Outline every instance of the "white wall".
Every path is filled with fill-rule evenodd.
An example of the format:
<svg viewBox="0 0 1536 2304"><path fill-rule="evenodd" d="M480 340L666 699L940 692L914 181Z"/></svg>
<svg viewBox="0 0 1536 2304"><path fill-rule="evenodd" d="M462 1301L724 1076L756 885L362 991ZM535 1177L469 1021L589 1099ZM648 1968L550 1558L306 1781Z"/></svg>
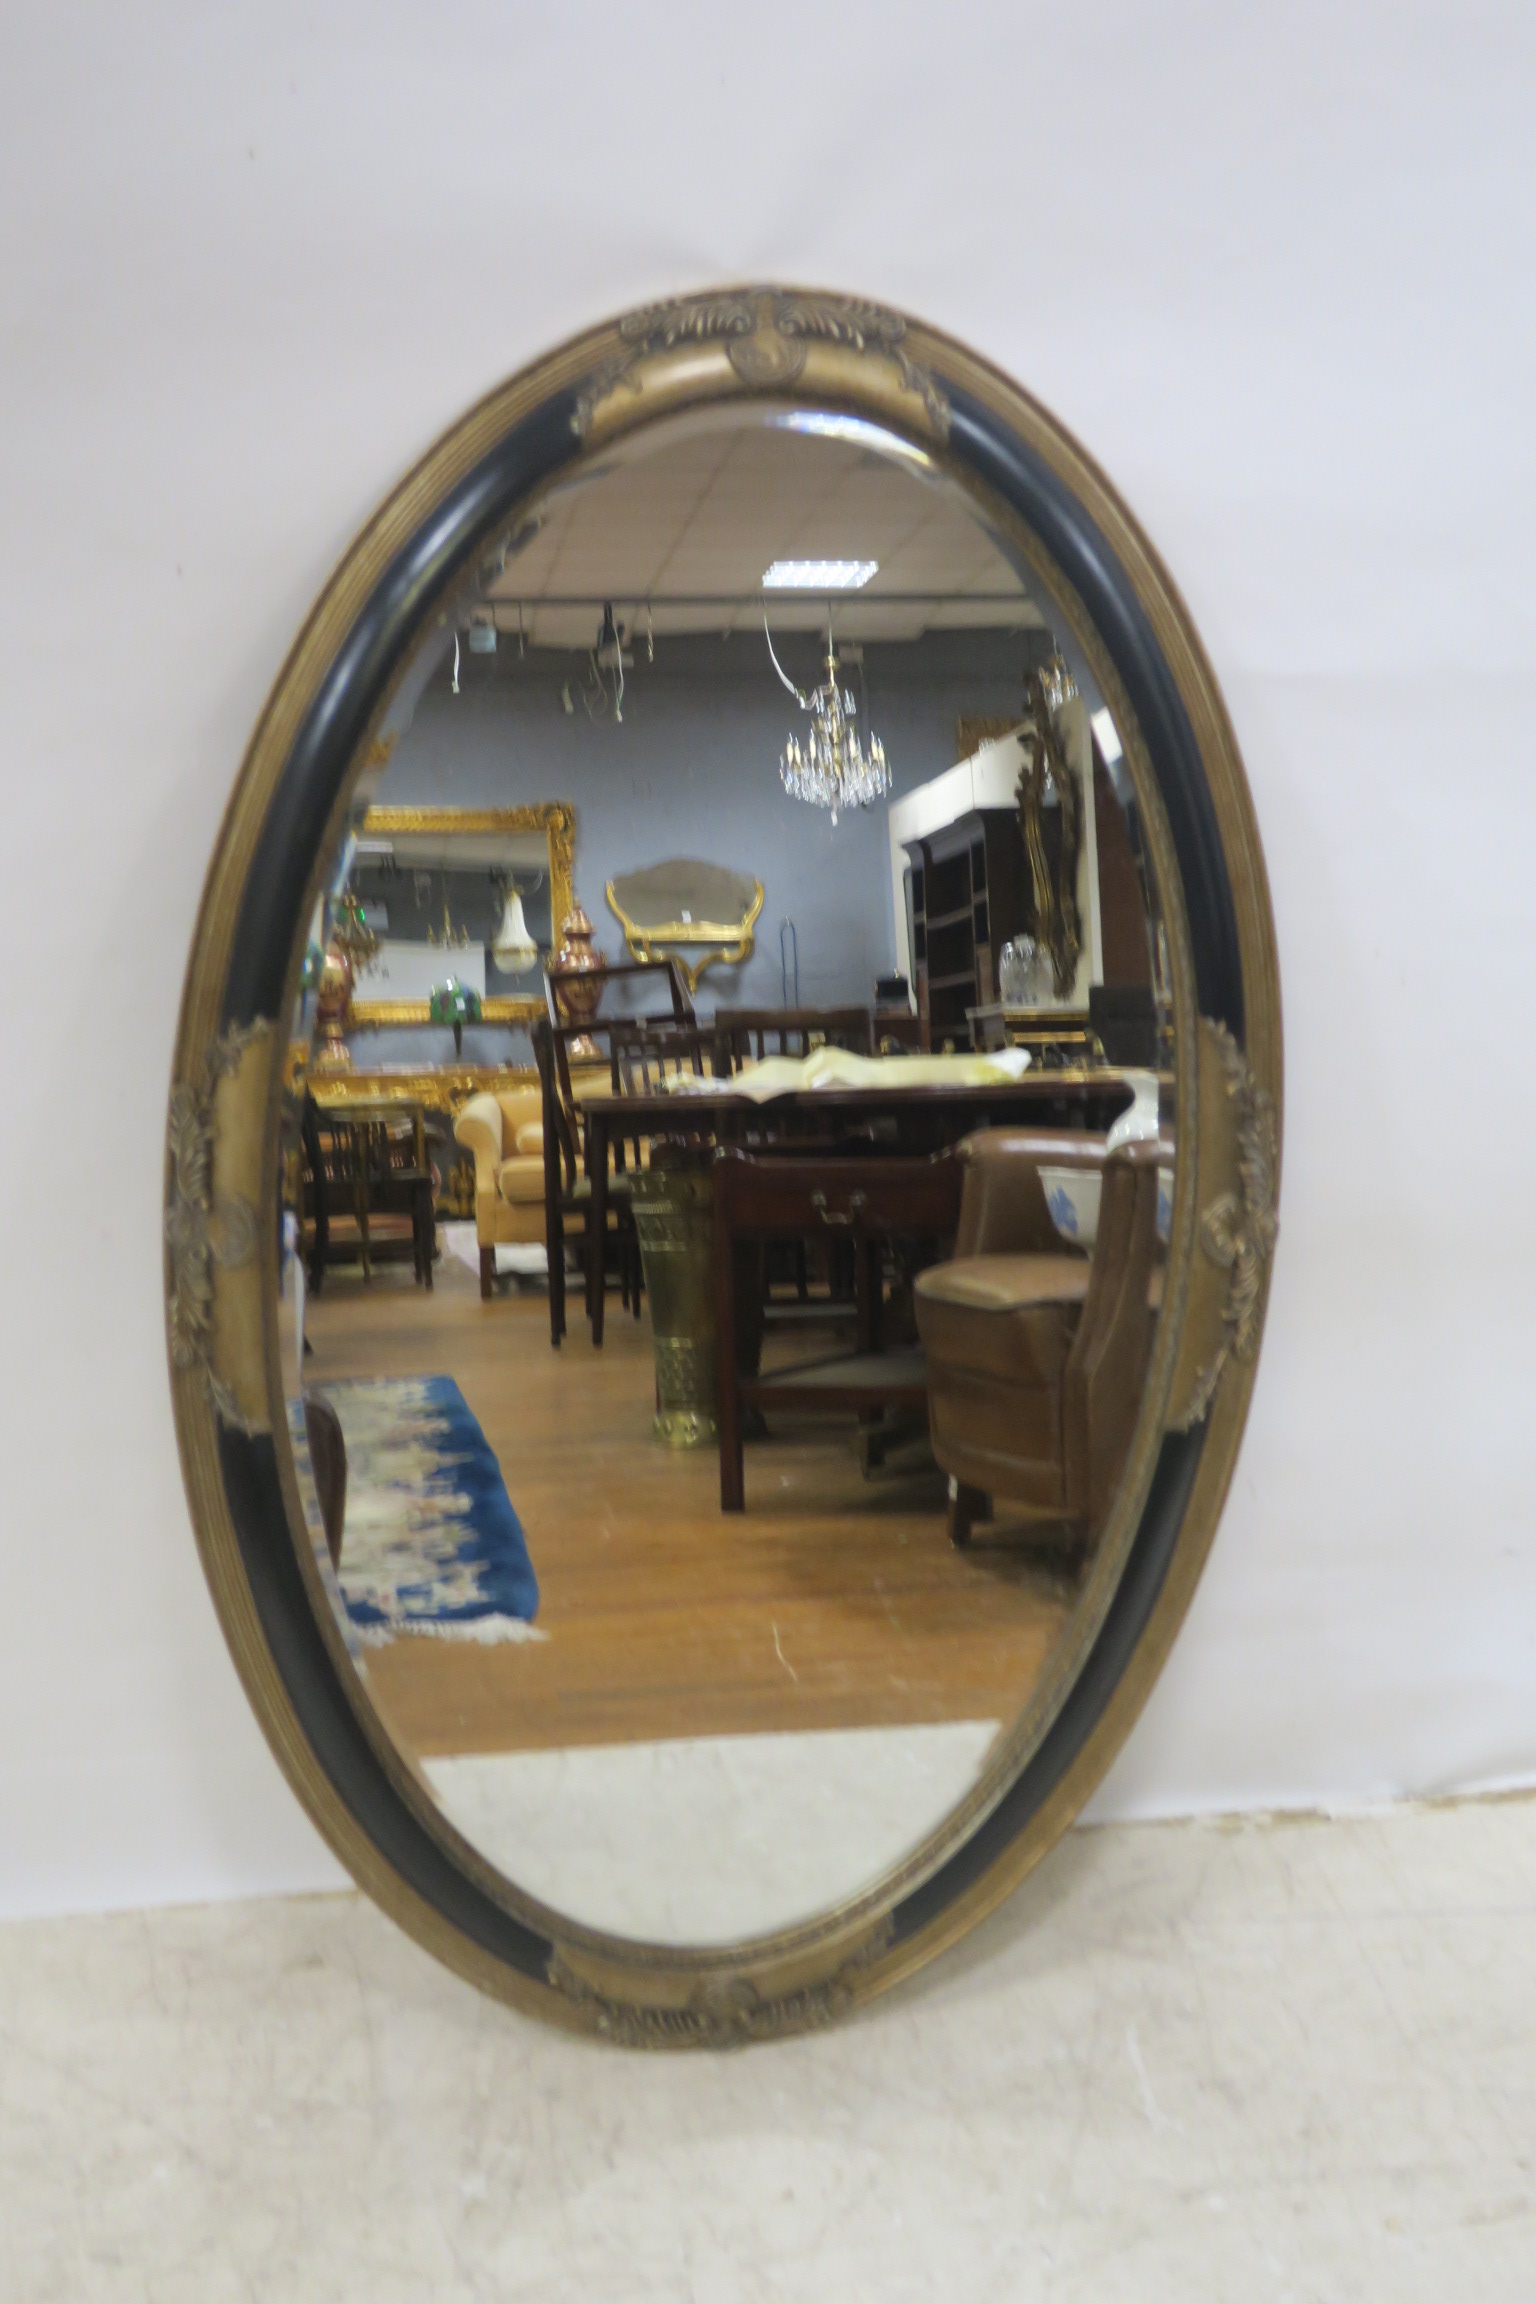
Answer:
<svg viewBox="0 0 1536 2304"><path fill-rule="evenodd" d="M1186 1632L1102 1811L1354 1799L1536 1776L1536 1550L1531 1541L1536 1065L1532 1053L1535 430L1536 51L1529 8L960 5L429 11L392 0L313 8L44 7L8 11L0 95L0 721L4 728L3 1223L4 1606L0 1606L0 1908L53 1909L290 1887L335 1877L248 1719L204 1591L179 1487L163 1368L158 1237L162 1118L176 999L201 878L243 741L299 618L377 494L445 423L505 372L597 314L722 278L768 275L848 287L925 314L996 357L1065 417L1120 484L1176 572L1227 688L1266 836L1283 957L1289 1084L1282 1244L1260 1386L1225 1526ZM824 149L813 138L827 87L845 96L851 133Z"/></svg>

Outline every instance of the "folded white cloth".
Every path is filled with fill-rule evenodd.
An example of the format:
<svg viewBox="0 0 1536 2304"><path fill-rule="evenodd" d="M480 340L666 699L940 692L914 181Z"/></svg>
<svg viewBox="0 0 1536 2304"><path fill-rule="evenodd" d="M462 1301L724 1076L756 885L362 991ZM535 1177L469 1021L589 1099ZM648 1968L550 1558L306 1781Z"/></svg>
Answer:
<svg viewBox="0 0 1536 2304"><path fill-rule="evenodd" d="M1030 1053L1023 1048L1008 1048L979 1055L898 1055L866 1056L832 1046L820 1046L805 1057L769 1057L726 1080L683 1075L667 1082L668 1091L681 1095L732 1095L763 1103L780 1096L812 1090L871 1087L883 1090L943 1086L990 1086L1021 1080L1031 1063Z"/></svg>

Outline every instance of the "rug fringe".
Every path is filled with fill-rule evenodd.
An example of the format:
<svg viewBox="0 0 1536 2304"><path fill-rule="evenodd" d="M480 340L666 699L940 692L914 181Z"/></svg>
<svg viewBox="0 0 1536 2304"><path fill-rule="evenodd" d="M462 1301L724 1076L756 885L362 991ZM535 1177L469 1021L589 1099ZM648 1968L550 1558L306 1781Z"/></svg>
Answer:
<svg viewBox="0 0 1536 2304"><path fill-rule="evenodd" d="M465 1640L487 1645L522 1642L542 1642L551 1637L547 1632L523 1620L495 1615L464 1620L407 1619L387 1624L358 1624L354 1619L351 1628L363 1645L384 1646L401 1637L425 1637L449 1640Z"/></svg>

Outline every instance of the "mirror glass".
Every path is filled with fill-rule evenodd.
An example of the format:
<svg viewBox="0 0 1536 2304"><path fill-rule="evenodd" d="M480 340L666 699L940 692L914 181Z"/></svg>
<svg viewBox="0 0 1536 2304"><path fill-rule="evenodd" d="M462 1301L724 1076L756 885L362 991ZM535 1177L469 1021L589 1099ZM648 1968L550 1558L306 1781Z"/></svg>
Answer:
<svg viewBox="0 0 1536 2304"><path fill-rule="evenodd" d="M799 1927L923 1859L1075 1645L1130 1451L1158 1313L1176 1153L1168 950L1129 749L1062 612L982 505L920 448L847 413L740 403L649 427L547 493L492 550L474 589L425 629L356 788L308 935L287 1066L285 1331L291 1431L325 1596L392 1747L461 1835L521 1893L588 1929L668 1945L716 1945Z"/></svg>

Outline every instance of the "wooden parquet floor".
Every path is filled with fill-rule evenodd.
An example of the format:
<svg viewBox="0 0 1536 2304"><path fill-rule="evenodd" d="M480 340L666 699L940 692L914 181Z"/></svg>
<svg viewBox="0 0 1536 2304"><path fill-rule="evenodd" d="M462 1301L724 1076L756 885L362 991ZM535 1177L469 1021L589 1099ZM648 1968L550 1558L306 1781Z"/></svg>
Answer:
<svg viewBox="0 0 1536 2304"><path fill-rule="evenodd" d="M491 1645L408 1637L368 1653L367 1676L394 1734L418 1756L722 1734L1011 1717L1026 1698L1064 1625L1075 1587L1047 1558L997 1539L957 1554L944 1533L942 1479L918 1447L900 1468L865 1478L849 1422L773 1423L772 1437L746 1447L746 1513L721 1515L715 1450L674 1453L650 1439L653 1382L648 1318L636 1323L611 1299L604 1350L593 1351L578 1298L562 1350L552 1351L542 1293L480 1300L473 1275L446 1256L429 1295L403 1269L383 1270L366 1289L354 1273L332 1272L310 1310L308 1379L441 1373L455 1378L498 1458L541 1584L540 1641Z"/></svg>

